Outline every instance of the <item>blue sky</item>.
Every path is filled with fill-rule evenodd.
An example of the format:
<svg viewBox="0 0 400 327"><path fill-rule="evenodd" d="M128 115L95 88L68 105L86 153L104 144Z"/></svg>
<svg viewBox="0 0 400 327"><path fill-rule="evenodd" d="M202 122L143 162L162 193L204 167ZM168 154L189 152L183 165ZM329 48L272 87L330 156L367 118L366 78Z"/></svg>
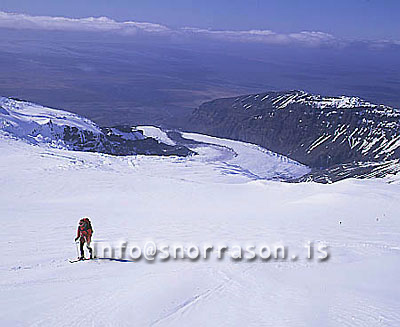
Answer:
<svg viewBox="0 0 400 327"><path fill-rule="evenodd" d="M341 38L356 39L383 39L400 40L400 21L398 17L400 10L400 0L257 0L168 0L145 0L141 1L133 0L73 0L65 1L43 0L1 0L0 5L0 11L23 13L31 15L40 15L74 17L106 16L118 21L135 20L162 24L172 27L181 27L185 26L223 30L236 30L265 29L280 33L288 33L304 31L321 31Z"/></svg>

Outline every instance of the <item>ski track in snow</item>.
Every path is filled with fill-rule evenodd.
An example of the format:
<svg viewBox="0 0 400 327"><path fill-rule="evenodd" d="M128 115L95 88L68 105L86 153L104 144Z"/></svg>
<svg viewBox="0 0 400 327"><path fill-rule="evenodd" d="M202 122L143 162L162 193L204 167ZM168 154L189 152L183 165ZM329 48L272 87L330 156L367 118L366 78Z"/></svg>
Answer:
<svg viewBox="0 0 400 327"><path fill-rule="evenodd" d="M116 157L94 153L76 152L31 145L0 135L0 216L2 220L0 239L2 258L0 265L0 326L9 326L290 326L396 326L400 325L398 272L400 267L400 222L398 217L400 198L400 185L393 176L391 185L384 180L347 180L330 185L310 183L290 184L260 179L260 161L273 170L281 162L297 169L305 167L276 156L271 164L272 154L243 143L192 134L183 136L205 142L194 147L200 155L187 158L140 156ZM330 244L331 258L325 263L303 260L278 262L214 260L192 262L188 260L148 263L143 260L135 262L88 261L70 264L67 259L77 256L74 240L78 218L87 215L93 219L94 240L115 242L126 239L141 244L150 239L158 242L192 244L269 244L283 242L294 253L301 250L307 240L321 240ZM242 157L249 151L254 154L252 162Z"/></svg>

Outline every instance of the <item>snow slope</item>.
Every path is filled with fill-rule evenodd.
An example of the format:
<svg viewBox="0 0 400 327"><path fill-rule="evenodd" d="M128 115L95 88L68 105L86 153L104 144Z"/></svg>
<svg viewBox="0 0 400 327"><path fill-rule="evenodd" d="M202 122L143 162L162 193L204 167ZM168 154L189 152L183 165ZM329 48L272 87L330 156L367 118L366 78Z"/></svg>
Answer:
<svg viewBox="0 0 400 327"><path fill-rule="evenodd" d="M36 104L24 101L12 99L4 97L0 97L0 129L10 133L15 136L26 139L30 141L44 142L51 142L62 138L65 126L74 127L81 131L89 131L96 135L100 134L101 132L98 126L90 120L66 111L49 108Z"/></svg>
<svg viewBox="0 0 400 327"><path fill-rule="evenodd" d="M118 157L101 154L69 151L32 145L0 135L0 215L1 219L0 240L2 255L0 266L0 326L283 326L399 326L400 286L397 279L400 266L400 221L398 217L400 198L400 185L382 180L348 180L329 185L310 183L294 184L257 180L240 170L237 174L226 174L201 156L188 158L135 156ZM292 249L302 248L304 242L322 240L330 245L331 258L323 263L301 259L287 262L263 261L240 262L228 259L191 262L187 260L148 263L144 260L126 263L103 261L68 263L67 258L76 257L74 240L78 218L86 215L92 218L96 241L127 240L141 244L148 240L159 242L193 244L220 243L237 244L283 242Z"/></svg>

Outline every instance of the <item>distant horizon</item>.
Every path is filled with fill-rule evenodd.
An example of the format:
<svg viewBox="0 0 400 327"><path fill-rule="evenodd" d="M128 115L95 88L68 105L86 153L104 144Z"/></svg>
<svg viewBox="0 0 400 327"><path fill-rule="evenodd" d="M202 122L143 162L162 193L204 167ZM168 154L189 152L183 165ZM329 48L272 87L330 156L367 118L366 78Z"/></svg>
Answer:
<svg viewBox="0 0 400 327"><path fill-rule="evenodd" d="M400 11L400 2L355 1L267 1L236 1L200 2L176 0L165 2L150 0L143 2L121 1L117 4L105 1L45 1L4 0L0 5L0 71L0 94L6 96L13 96L42 104L75 112L102 124L118 123L125 120L131 124L177 124L189 112L204 102L217 98L270 91L299 89L312 93L333 96L343 95L356 96L371 102L400 108L400 41L397 33L400 22L393 17Z"/></svg>
<svg viewBox="0 0 400 327"><path fill-rule="evenodd" d="M381 38L369 34L362 37L355 37L351 35L345 36L340 36L318 29L297 28L283 32L278 30L261 28L255 28L239 29L235 28L229 29L222 29L210 27L199 27L191 25L171 26L161 24L155 21L133 20L120 21L108 16L81 16L77 17L40 15L33 15L17 12L0 10L0 29L31 30L58 31L68 32L72 31L108 33L117 33L124 36L133 37L140 33L144 33L163 37L167 36L180 37L202 37L226 41L247 42L265 43L273 45L292 44L310 46L345 46L355 42L365 42L375 47L382 47L386 45L393 45L400 46L400 36L392 37L389 36Z"/></svg>
<svg viewBox="0 0 400 327"><path fill-rule="evenodd" d="M263 1L257 0L240 1L236 0L224 0L214 1L210 0L198 1L178 0L164 1L156 0L138 1L120 0L116 3L105 0L87 1L71 0L67 2L47 0L38 0L33 2L29 0L3 0L0 6L0 11L14 12L34 16L59 16L73 18L96 17L107 17L116 21L134 21L149 22L168 26L174 29L188 26L201 29L224 30L271 30L279 34L286 34L304 31L314 31L331 34L338 38L355 39L380 39L399 40L400 23L397 16L400 11L400 3L396 0L381 1L377 0L309 0L305 1L291 0L282 1L276 0Z"/></svg>

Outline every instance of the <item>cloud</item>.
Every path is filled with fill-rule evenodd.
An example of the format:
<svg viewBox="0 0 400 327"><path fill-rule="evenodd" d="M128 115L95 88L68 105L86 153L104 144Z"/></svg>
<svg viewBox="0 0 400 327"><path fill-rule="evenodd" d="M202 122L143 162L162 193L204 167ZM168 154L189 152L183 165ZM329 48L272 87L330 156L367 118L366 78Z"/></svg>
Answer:
<svg viewBox="0 0 400 327"><path fill-rule="evenodd" d="M94 32L105 32L116 33L124 35L135 35L139 33L151 35L168 36L197 39L201 38L212 39L234 42L247 42L277 45L297 45L313 47L330 46L334 46L338 47L349 45L355 42L338 38L330 34L318 31L304 31L296 33L279 33L269 30L247 30L243 31L225 30L213 30L189 27L173 29L163 25L145 22L138 22L130 21L118 22L107 17L70 18L64 17L40 16L32 16L24 14L0 12L0 28L22 29L71 31ZM374 48L379 48L392 45L399 46L400 41L375 40L367 41L360 41Z"/></svg>
<svg viewBox="0 0 400 327"><path fill-rule="evenodd" d="M296 43L310 46L333 45L338 45L342 43L342 41L329 34L321 32L309 32L305 31L297 33L283 34L277 33L270 30L259 30L237 31L219 31L186 27L180 30L195 35L232 41L251 42L265 43L270 44L291 44Z"/></svg>
<svg viewBox="0 0 400 327"><path fill-rule="evenodd" d="M43 16L33 16L22 14L2 12L0 10L0 28L25 29L48 30L75 31L104 32L116 32L124 34L134 34L140 31L151 33L165 33L171 30L167 27L159 24L136 22L130 21L122 22L118 22L106 17L93 17L74 19L76 18Z"/></svg>

